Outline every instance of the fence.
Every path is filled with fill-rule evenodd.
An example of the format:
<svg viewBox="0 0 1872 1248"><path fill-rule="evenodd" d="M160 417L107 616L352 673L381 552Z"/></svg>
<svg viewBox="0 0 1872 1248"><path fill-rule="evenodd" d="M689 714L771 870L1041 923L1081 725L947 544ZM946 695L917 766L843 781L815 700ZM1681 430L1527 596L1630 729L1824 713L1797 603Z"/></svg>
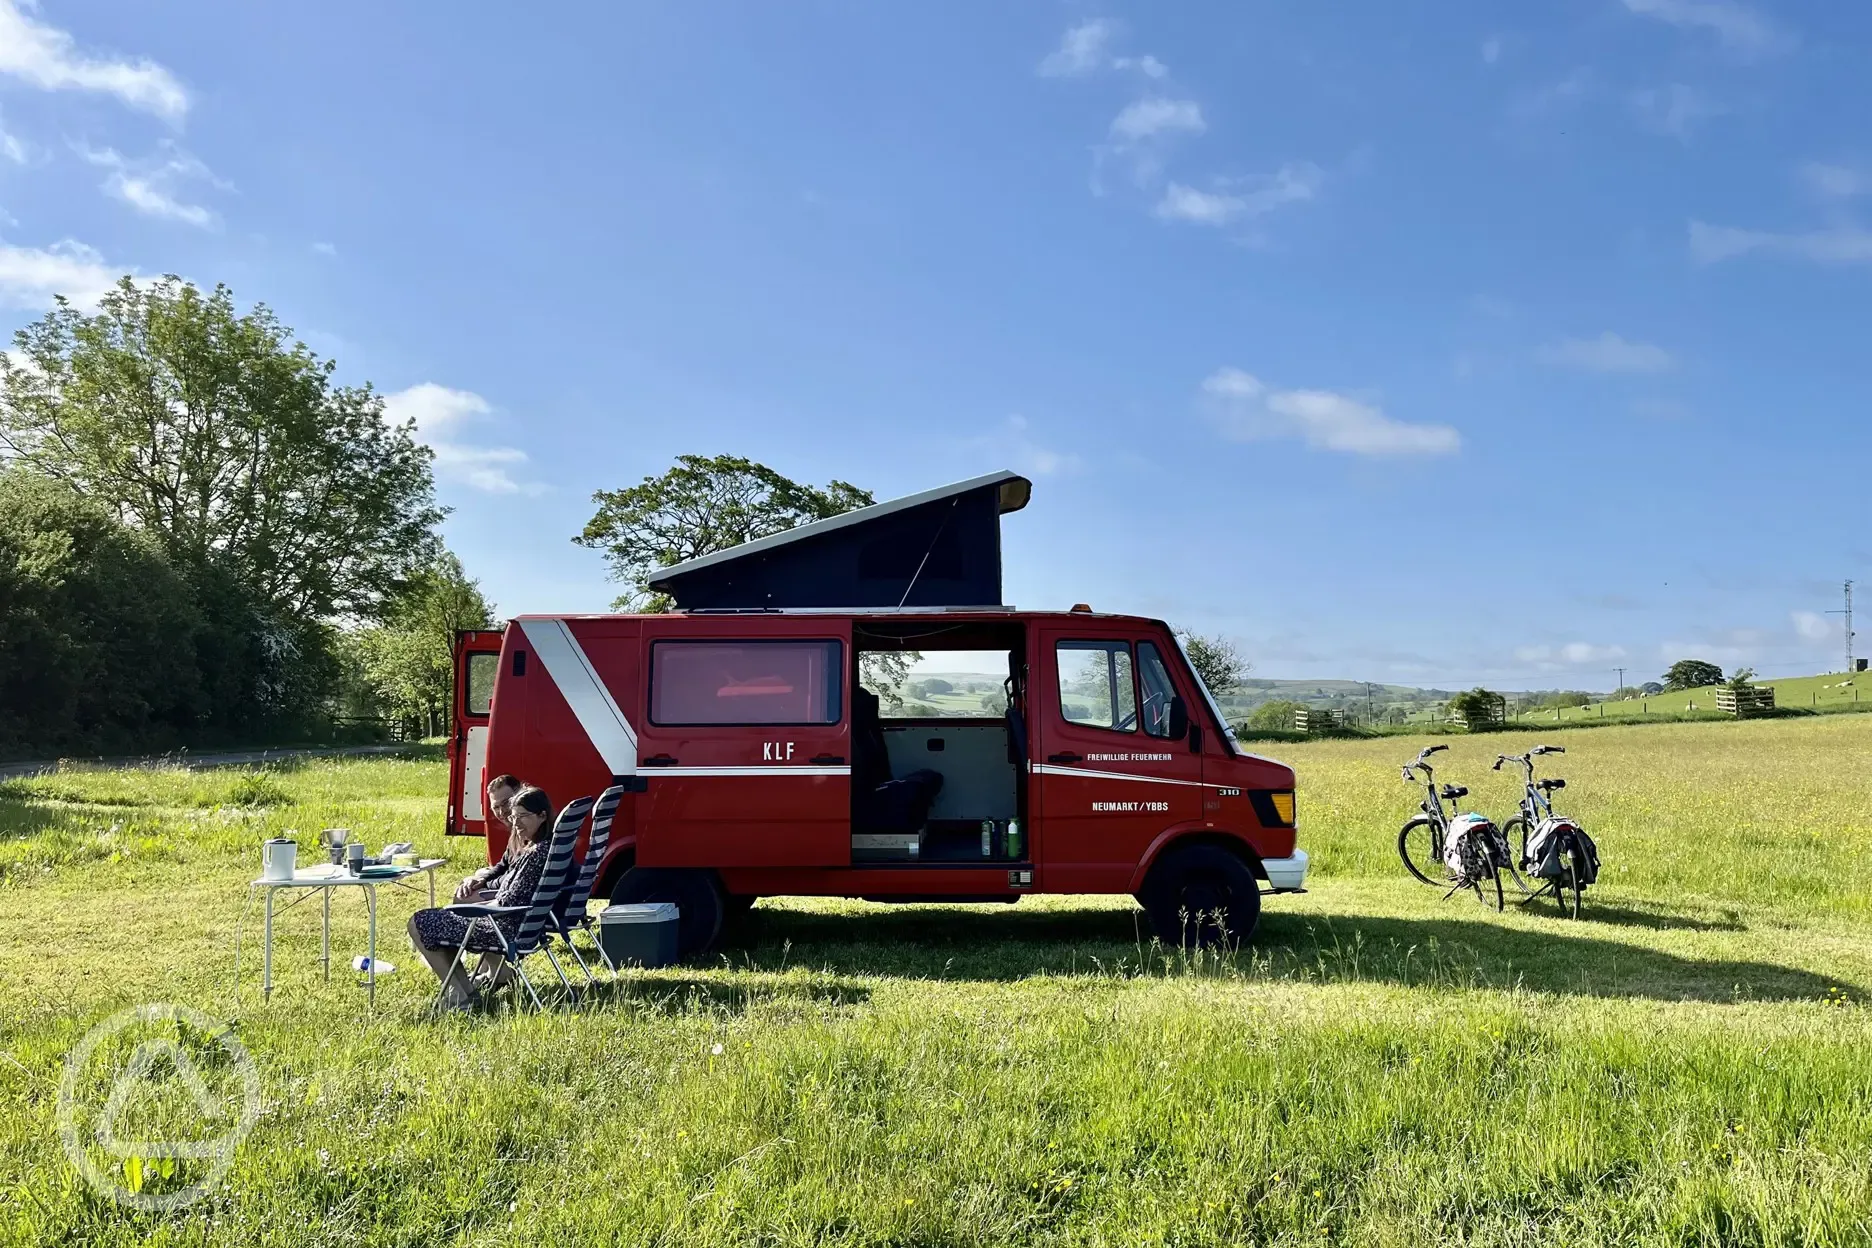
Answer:
<svg viewBox="0 0 1872 1248"><path fill-rule="evenodd" d="M1476 711L1475 716L1466 716L1460 711L1452 711L1447 718L1451 724L1468 729L1503 727L1506 717L1506 698L1501 695L1490 695Z"/></svg>
<svg viewBox="0 0 1872 1248"><path fill-rule="evenodd" d="M1346 728L1348 724L1346 711L1300 707L1294 712L1294 727L1297 732L1314 733Z"/></svg>
<svg viewBox="0 0 1872 1248"><path fill-rule="evenodd" d="M1753 686L1735 687L1723 686L1715 689L1716 710L1741 718L1775 709L1776 704L1774 688L1767 686Z"/></svg>

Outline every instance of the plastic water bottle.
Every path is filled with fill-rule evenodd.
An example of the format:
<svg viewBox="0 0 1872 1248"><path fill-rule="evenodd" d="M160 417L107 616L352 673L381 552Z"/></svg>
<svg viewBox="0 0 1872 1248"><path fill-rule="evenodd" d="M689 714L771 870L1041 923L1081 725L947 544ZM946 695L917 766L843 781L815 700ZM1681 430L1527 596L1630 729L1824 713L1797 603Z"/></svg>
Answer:
<svg viewBox="0 0 1872 1248"><path fill-rule="evenodd" d="M981 854L984 859L992 857L993 839L996 824L991 820L983 820L981 826Z"/></svg>
<svg viewBox="0 0 1872 1248"><path fill-rule="evenodd" d="M373 965L371 957L360 955L353 959L352 963L354 970L359 973L373 973ZM394 971L394 965L381 959L377 959L374 968L374 975L385 975Z"/></svg>
<svg viewBox="0 0 1872 1248"><path fill-rule="evenodd" d="M1021 829L1018 819L1011 819L1008 824L1006 839L1006 851L1010 860L1018 860L1022 857L1021 834Z"/></svg>

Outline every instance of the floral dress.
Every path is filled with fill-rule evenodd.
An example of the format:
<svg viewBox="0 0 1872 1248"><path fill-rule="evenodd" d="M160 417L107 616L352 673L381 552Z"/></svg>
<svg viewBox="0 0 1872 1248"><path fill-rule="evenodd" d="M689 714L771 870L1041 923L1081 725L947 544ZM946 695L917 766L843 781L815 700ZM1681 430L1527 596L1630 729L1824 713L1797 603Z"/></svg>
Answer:
<svg viewBox="0 0 1872 1248"><path fill-rule="evenodd" d="M469 920L444 908L418 910L414 920L421 943L428 949L457 948L466 943L467 951L475 953L501 953L501 945L488 930L486 919L476 924L473 936L469 940ZM514 857L510 868L503 873L493 904L504 906L527 906L531 904L548 857L544 843L537 843ZM523 914L496 916L493 920L510 940L516 935Z"/></svg>

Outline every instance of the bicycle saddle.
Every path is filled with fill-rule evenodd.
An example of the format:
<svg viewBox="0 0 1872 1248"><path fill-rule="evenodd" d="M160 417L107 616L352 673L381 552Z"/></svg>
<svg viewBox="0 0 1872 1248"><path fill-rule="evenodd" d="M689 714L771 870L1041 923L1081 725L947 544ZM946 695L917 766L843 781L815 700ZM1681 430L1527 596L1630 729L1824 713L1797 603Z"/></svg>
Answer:
<svg viewBox="0 0 1872 1248"><path fill-rule="evenodd" d="M1447 800L1455 800L1467 795L1469 791L1465 786L1444 785L1441 796Z"/></svg>
<svg viewBox="0 0 1872 1248"><path fill-rule="evenodd" d="M1538 787L1544 790L1556 790L1566 788L1566 781L1563 779L1543 779L1538 782Z"/></svg>

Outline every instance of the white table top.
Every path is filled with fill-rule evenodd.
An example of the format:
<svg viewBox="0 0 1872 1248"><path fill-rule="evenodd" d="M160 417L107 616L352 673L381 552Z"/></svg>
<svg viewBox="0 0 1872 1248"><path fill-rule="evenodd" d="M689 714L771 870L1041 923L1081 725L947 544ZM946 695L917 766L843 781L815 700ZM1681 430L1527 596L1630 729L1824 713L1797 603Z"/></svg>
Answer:
<svg viewBox="0 0 1872 1248"><path fill-rule="evenodd" d="M278 888L295 887L372 886L391 883L433 870L447 862L444 858L420 859L416 865L398 868L395 873L386 873L369 876L353 876L346 867L327 863L297 870L290 879L274 879L263 876L252 881L251 887L269 886Z"/></svg>

